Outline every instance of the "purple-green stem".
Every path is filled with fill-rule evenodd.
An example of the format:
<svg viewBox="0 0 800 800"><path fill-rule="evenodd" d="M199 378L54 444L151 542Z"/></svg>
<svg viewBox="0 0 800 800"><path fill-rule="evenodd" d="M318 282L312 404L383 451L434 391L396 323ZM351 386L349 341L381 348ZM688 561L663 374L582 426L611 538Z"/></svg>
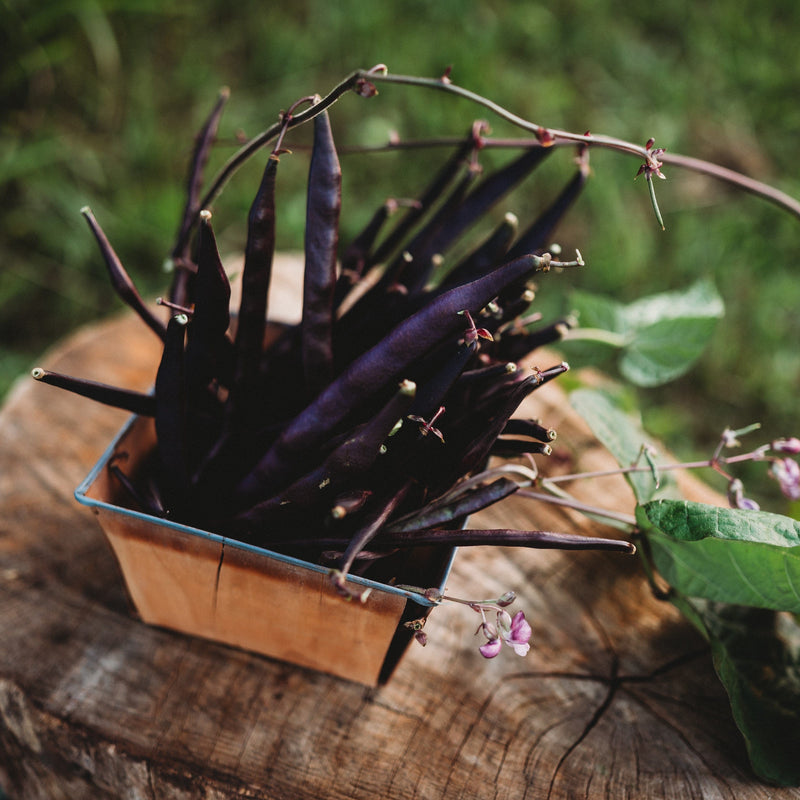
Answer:
<svg viewBox="0 0 800 800"><path fill-rule="evenodd" d="M637 156L647 161L649 154L647 148L619 138L588 133L582 134L546 127L520 117L491 100L446 80L380 73L373 73L370 79L377 83L396 83L434 89L457 95L486 108L502 119L519 128L533 133L538 142L548 146L581 144L615 150ZM781 191L741 174L704 160L677 154L661 153L660 160L664 163L699 172L731 184L779 205L800 219L800 202ZM547 136L552 137L551 141L546 140Z"/></svg>
<svg viewBox="0 0 800 800"><path fill-rule="evenodd" d="M198 208L208 207L237 169L255 153L281 133L309 121L336 102L345 94L353 90L370 97L370 92L360 91L360 87L376 83L401 84L441 91L464 98L486 109L507 122L534 135L537 144L546 146L585 145L618 151L648 161L649 154L646 147L615 137L586 133L580 134L544 126L524 118L489 99L453 83L448 77L434 78L390 74L382 63L369 70L358 70L349 75L313 106L288 118L285 114L280 120L242 146L225 164L212 182ZM800 219L800 202L783 192L739 173L704 160L677 154L663 153L660 160L664 163L697 172L731 184L781 207ZM526 146L515 140L503 140L506 146ZM402 146L393 142L390 147ZM495 147L500 140L495 140Z"/></svg>
<svg viewBox="0 0 800 800"><path fill-rule="evenodd" d="M710 459L671 463L657 466L648 460L648 464L574 473L544 478L537 471L521 465L509 464L484 471L459 485L458 491L463 491L475 483L500 475L518 475L524 479L515 495L569 508L588 515L635 527L635 516L581 502L564 492L554 495L523 487L538 485L553 492L558 484L580 480L647 472L651 473L706 468L712 469L730 481L733 477L724 470L723 466L751 461L762 461L769 446L763 446L746 453L728 457L720 455L725 443L724 436ZM752 431L756 425L733 433L743 434Z"/></svg>
<svg viewBox="0 0 800 800"><path fill-rule="evenodd" d="M514 592L508 592L500 598L495 598L484 600L469 600L448 595L433 589L427 589L411 585L399 584L397 588L405 591L409 591L423 596L430 601L438 605L445 601L465 605L475 610L480 608L499 611L513 603L516 598Z"/></svg>
<svg viewBox="0 0 800 800"><path fill-rule="evenodd" d="M773 203L800 218L800 201L770 185L735 171L705 160L676 153L665 152L660 155L661 164L673 166L704 175L728 184ZM394 138L382 145L340 147L340 156L362 153L374 153L408 149L428 149L438 147L451 147L461 141L457 136L401 140ZM485 137L482 141L482 149L512 149L541 146L540 142L535 138ZM551 147L556 148L571 147L575 145L575 141L556 138ZM595 140L603 138L588 136L586 142L606 149L611 146Z"/></svg>
<svg viewBox="0 0 800 800"><path fill-rule="evenodd" d="M747 453L729 457L716 456L709 459L687 462L678 462L657 466L658 472L706 468L711 468L728 478L728 474L721 470L721 465L740 463L748 461L763 460L763 451L759 449ZM620 467L608 470L593 471L556 476L542 479L542 484L554 484L583 479L620 475L642 472L652 472L652 466L633 465L628 467Z"/></svg>

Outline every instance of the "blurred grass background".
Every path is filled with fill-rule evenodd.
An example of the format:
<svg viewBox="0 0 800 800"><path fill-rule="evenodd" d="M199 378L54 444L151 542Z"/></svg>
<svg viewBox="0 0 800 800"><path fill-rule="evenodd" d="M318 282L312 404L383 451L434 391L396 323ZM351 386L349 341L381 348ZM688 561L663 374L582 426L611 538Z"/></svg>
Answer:
<svg viewBox="0 0 800 800"><path fill-rule="evenodd" d="M234 5L220 0L2 0L0 15L0 395L32 366L38 354L77 326L120 309L106 282L104 267L78 209L89 204L143 293L157 294L168 282L162 270L181 211L184 173L194 134L223 84L232 90L213 164L232 153L238 131L251 135L275 121L279 111L304 94L326 92L351 70L385 62L392 72L438 77L451 64L454 81L546 126L608 134L641 143L655 135L658 146L712 160L774 184L800 197L797 157L800 7L795 0L722 0L701 4L684 1L570 0L556 4L514 0L412 0L366 3L362 0L302 0L289 4L244 0ZM658 189L667 229L661 233L652 215L644 182L632 180L639 165L629 157L601 151L592 154L593 180L558 237L565 247L580 247L590 266L578 273L549 277L539 296L548 315L567 311L571 285L626 300L713 277L728 310L702 363L670 387L641 393L649 427L680 451L710 445L723 427L762 421L766 436L800 434L795 411L800 373L800 291L796 274L800 221L755 198L673 168ZM331 113L339 144L383 143L394 129L403 137L465 133L472 119L487 114L459 99L408 87L382 86L375 100L346 96ZM344 238L355 233L385 196L414 195L442 153L344 155ZM241 249L244 218L264 164L258 158L232 181L214 211L222 248ZM300 153L282 160L279 227L281 248L296 249L303 243L305 157ZM570 173L570 153L561 151L507 204L523 217L555 193ZM491 119L495 135L516 135L515 129Z"/></svg>

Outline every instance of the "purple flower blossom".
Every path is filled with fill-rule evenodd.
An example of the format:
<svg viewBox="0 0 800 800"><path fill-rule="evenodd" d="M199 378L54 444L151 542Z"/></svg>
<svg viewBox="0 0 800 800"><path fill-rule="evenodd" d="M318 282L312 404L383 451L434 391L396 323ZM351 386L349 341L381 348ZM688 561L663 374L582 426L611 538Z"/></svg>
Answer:
<svg viewBox="0 0 800 800"><path fill-rule="evenodd" d="M739 503L738 508L745 510L757 511L760 510L760 506L756 501L749 498L743 497Z"/></svg>
<svg viewBox="0 0 800 800"><path fill-rule="evenodd" d="M800 439L796 437L791 437L789 438L783 438L775 440L771 443L771 449L776 452L781 452L793 454L800 454Z"/></svg>
<svg viewBox="0 0 800 800"><path fill-rule="evenodd" d="M761 509L758 503L751 499L743 496L743 485L740 479L734 479L729 482L727 497L731 507L746 510L752 510L757 511Z"/></svg>
<svg viewBox="0 0 800 800"><path fill-rule="evenodd" d="M496 638L488 641L479 647L480 654L488 659L493 658L498 655L502 647L502 639Z"/></svg>
<svg viewBox="0 0 800 800"><path fill-rule="evenodd" d="M488 641L479 647L480 654L487 658L493 658L498 655L504 642L514 650L519 656L525 656L530 648L529 641L533 632L530 625L525 618L524 612L518 611L513 618L505 611L501 609L497 613L497 629L485 622L479 627L487 637Z"/></svg>
<svg viewBox="0 0 800 800"><path fill-rule="evenodd" d="M783 459L777 459L772 462L770 472L771 476L777 480L783 494L788 498L792 500L796 500L800 499L800 466L795 460L788 458Z"/></svg>
<svg viewBox="0 0 800 800"><path fill-rule="evenodd" d="M530 648L529 641L532 635L532 630L530 625L525 618L524 612L518 611L512 620L507 612L502 612L498 613L498 626L506 643L514 649L517 654L522 656L526 655ZM501 613L504 618L501 620Z"/></svg>

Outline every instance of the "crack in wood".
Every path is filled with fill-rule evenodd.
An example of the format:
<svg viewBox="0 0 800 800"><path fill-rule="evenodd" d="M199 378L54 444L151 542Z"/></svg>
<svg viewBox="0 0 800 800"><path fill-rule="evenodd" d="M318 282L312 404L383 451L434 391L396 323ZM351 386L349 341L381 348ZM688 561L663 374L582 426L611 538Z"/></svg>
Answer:
<svg viewBox="0 0 800 800"><path fill-rule="evenodd" d="M736 794L733 788L729 783L726 776L717 771L700 750L696 748L681 730L669 719L665 715L661 714L650 704L637 694L632 693L628 695L633 698L638 704L644 708L664 725L675 733L675 734L683 743L689 751L695 755L698 759L729 793L731 800L735 800Z"/></svg>
<svg viewBox="0 0 800 800"><path fill-rule="evenodd" d="M220 554L215 577L215 581L213 593L213 601L212 606L214 615L216 615L218 596L221 574L225 553L225 543L224 539L221 543Z"/></svg>
<svg viewBox="0 0 800 800"><path fill-rule="evenodd" d="M576 750L598 723L612 703L620 684L618 674L619 662L615 654L611 664L610 674L607 680L608 688L605 696L602 702L595 710L580 734L561 756L552 774L546 798L551 798L555 783L561 768L572 753Z"/></svg>
<svg viewBox="0 0 800 800"><path fill-rule="evenodd" d="M551 678L596 681L607 685L607 691L602 701L596 708L580 733L561 755L552 773L547 794L547 799L552 796L558 776L564 764L597 725L609 709L617 695L628 683L647 683L708 653L708 648L696 649L677 656L643 675L620 675L620 660L607 631L588 607L585 611L611 658L608 675L572 673L561 671L527 673L527 677ZM713 772L710 767L700 754L671 723L657 714L634 693L629 693L630 697L642 705L677 733L691 751L697 755L708 769ZM508 676L520 678L526 677L526 673L521 673L516 676Z"/></svg>

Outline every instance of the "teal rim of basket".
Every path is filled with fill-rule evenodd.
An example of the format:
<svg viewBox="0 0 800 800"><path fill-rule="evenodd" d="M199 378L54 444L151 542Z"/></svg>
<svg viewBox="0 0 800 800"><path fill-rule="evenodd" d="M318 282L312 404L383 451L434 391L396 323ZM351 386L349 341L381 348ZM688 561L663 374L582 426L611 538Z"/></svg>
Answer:
<svg viewBox="0 0 800 800"><path fill-rule="evenodd" d="M331 570L319 565L207 531L93 498L89 497L87 493L113 454L119 443L129 431L135 420L135 415L123 427L114 438L98 461L76 489L74 495L77 501L83 505L93 508L101 508L107 511L142 521L150 522L174 531L196 536L231 547L243 550L282 562L319 573L328 574ZM437 604L420 593L354 575L348 575L346 580L357 585L404 597L422 606L429 607ZM445 584L450 573L455 555L454 547L445 566L441 584L437 590L444 592Z"/></svg>

